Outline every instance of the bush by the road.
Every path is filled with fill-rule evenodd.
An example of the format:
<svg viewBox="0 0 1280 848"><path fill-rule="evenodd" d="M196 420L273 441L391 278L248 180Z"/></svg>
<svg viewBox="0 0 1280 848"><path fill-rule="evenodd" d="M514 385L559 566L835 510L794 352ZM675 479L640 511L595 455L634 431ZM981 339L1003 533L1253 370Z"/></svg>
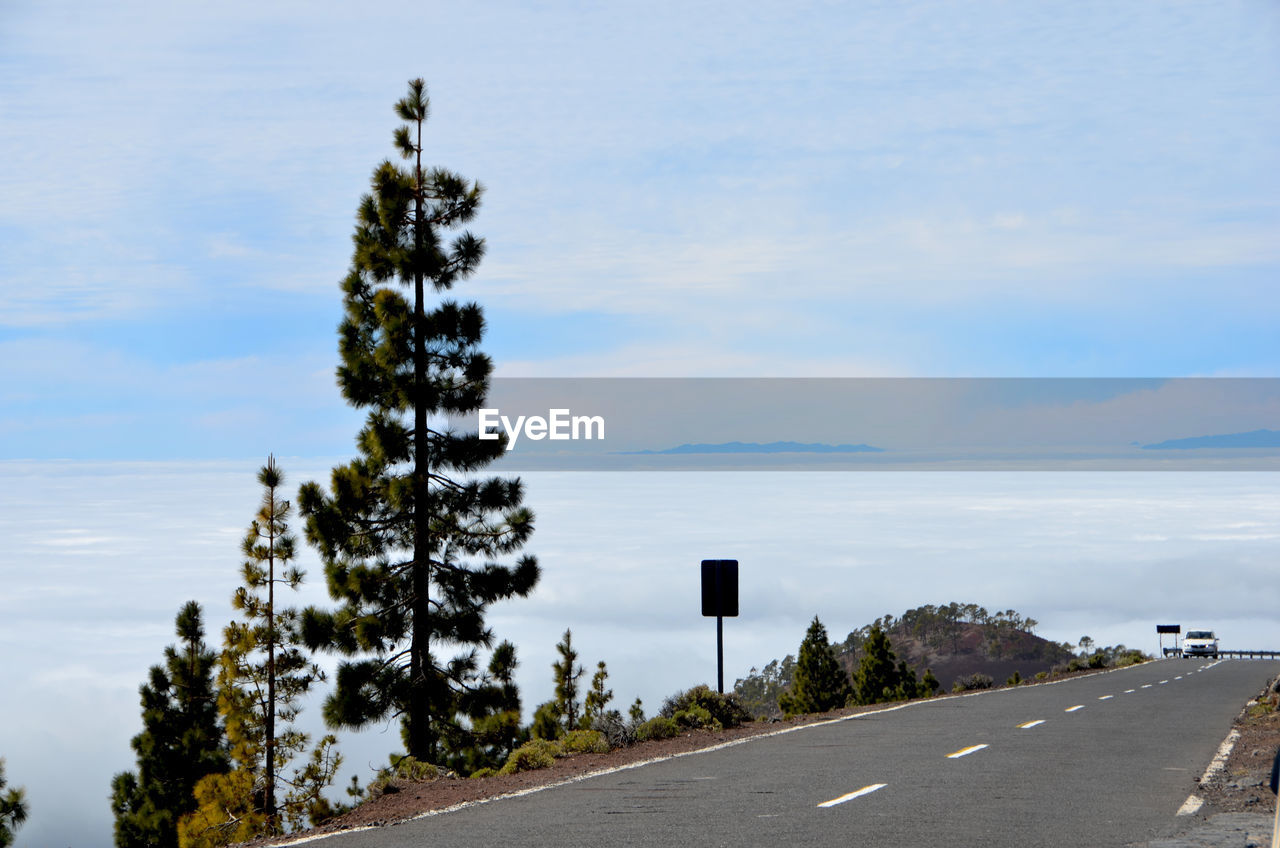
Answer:
<svg viewBox="0 0 1280 848"><path fill-rule="evenodd" d="M692 728L705 727L720 729L738 726L754 719L736 695L715 692L705 685L699 685L667 698L660 711L660 716L672 719L679 725Z"/></svg>
<svg viewBox="0 0 1280 848"><path fill-rule="evenodd" d="M952 692L961 692L993 688L994 681L992 677L988 675L980 673L974 673L958 679L953 683Z"/></svg>
<svg viewBox="0 0 1280 848"><path fill-rule="evenodd" d="M663 716L657 716L641 724L636 730L635 736L637 741L641 742L658 739L664 739L676 736L679 732L679 727L674 719Z"/></svg>

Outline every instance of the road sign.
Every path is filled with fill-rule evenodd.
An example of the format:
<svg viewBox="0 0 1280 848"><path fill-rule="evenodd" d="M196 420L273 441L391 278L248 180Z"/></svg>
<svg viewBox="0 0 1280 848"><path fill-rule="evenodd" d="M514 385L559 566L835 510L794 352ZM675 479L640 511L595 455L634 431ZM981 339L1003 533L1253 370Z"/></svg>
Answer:
<svg viewBox="0 0 1280 848"><path fill-rule="evenodd" d="M1174 624L1172 625L1157 625L1156 630L1157 634L1180 634L1181 628L1179 624Z"/></svg>
<svg viewBox="0 0 1280 848"><path fill-rule="evenodd" d="M714 616L717 621L717 676L718 690L722 695L724 691L723 674L723 617L738 617L738 560L701 560L702 592L702 613L703 617Z"/></svg>
<svg viewBox="0 0 1280 848"><path fill-rule="evenodd" d="M720 616L727 617L738 617L738 560L702 560L702 615L708 617Z"/></svg>

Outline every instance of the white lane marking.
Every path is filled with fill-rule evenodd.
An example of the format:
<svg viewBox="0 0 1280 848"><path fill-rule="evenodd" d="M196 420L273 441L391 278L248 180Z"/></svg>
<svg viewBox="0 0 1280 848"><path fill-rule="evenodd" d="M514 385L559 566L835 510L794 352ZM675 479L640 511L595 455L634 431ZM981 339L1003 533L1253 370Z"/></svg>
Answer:
<svg viewBox="0 0 1280 848"><path fill-rule="evenodd" d="M1144 689L1151 688L1152 688L1152 684L1143 684L1140 688Z"/></svg>
<svg viewBox="0 0 1280 848"><path fill-rule="evenodd" d="M1183 679L1183 676L1178 676L1173 679L1175 680L1179 680Z"/></svg>
<svg viewBox="0 0 1280 848"><path fill-rule="evenodd" d="M1046 723L1046 720L1041 719L1039 720L1034 720L1026 722L1017 726L1020 729L1029 729L1045 723Z"/></svg>
<svg viewBox="0 0 1280 848"><path fill-rule="evenodd" d="M1099 696L1098 700L1106 700L1110 699L1114 697L1113 695L1107 694L1109 695Z"/></svg>
<svg viewBox="0 0 1280 848"><path fill-rule="evenodd" d="M1181 816L1194 815L1203 805L1203 800L1194 794L1188 797L1177 811L1176 815Z"/></svg>
<svg viewBox="0 0 1280 848"><path fill-rule="evenodd" d="M1126 694L1133 693L1137 690L1133 689L1128 689L1123 692Z"/></svg>
<svg viewBox="0 0 1280 848"><path fill-rule="evenodd" d="M854 791L817 805L820 808L829 808L869 794L885 787L888 784L878 783L866 786L858 790Z"/></svg>
<svg viewBox="0 0 1280 848"><path fill-rule="evenodd" d="M1083 709L1085 705L1076 705L1071 707L1064 710L1064 712L1071 713Z"/></svg>
<svg viewBox="0 0 1280 848"><path fill-rule="evenodd" d="M1166 680L1163 680L1159 681L1160 686L1161 685L1166 684L1169 682L1166 678Z"/></svg>
<svg viewBox="0 0 1280 848"><path fill-rule="evenodd" d="M963 757L989 747L987 743L983 743L964 748L947 755L946 758L955 759Z"/></svg>

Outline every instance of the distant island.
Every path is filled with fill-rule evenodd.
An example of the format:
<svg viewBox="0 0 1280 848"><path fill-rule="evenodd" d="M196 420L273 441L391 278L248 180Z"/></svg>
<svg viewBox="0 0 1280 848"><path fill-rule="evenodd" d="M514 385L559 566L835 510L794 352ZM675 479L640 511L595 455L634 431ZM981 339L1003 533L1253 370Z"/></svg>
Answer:
<svg viewBox="0 0 1280 848"><path fill-rule="evenodd" d="M1226 448L1280 448L1280 431L1260 429L1253 431L1242 433L1215 435L1169 440L1153 444L1143 445L1142 450L1180 450Z"/></svg>
<svg viewBox="0 0 1280 848"><path fill-rule="evenodd" d="M763 454L796 453L838 454L884 452L884 449L864 444L853 445L849 444L832 445L820 443L802 443L791 441L780 441L768 443L749 443L734 441L725 443L711 444L684 444L677 447L660 450L621 451L617 453L628 455L677 455L700 454Z"/></svg>

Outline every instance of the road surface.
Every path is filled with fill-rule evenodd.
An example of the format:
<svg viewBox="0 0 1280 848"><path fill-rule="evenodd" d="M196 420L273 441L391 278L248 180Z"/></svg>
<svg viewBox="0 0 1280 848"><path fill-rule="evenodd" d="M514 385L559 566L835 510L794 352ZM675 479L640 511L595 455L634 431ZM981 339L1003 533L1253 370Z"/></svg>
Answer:
<svg viewBox="0 0 1280 848"><path fill-rule="evenodd" d="M390 827L327 838L326 848L397 848L401 846L704 846L1018 846L1082 847L1125 846L1167 836L1191 823L1178 815L1244 703L1280 672L1280 661L1170 659L1055 683L926 701L601 776L519 797L499 800Z"/></svg>

